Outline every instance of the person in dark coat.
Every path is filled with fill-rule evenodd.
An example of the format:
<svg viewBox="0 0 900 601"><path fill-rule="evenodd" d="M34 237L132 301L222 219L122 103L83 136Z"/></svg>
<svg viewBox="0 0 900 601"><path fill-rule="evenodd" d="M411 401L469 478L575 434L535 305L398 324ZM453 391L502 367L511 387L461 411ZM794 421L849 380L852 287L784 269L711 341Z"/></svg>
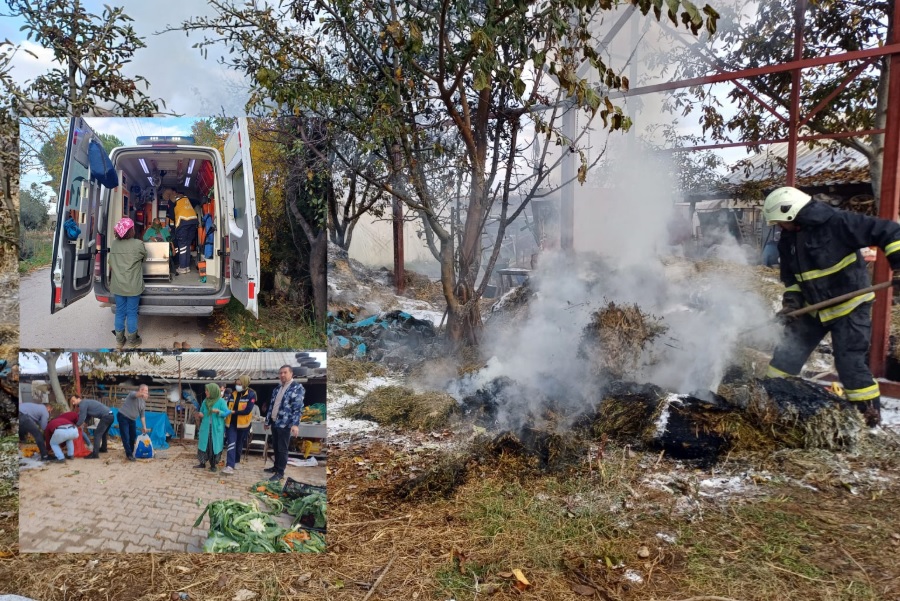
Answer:
<svg viewBox="0 0 900 601"><path fill-rule="evenodd" d="M769 225L779 225L783 231L778 244L781 279L786 287L779 315L783 316L795 310L871 286L865 262L860 252L862 247L875 246L881 248L895 273L894 286L896 292L900 286L900 225L894 222L836 209L827 204L812 200L810 196L795 188L783 187L772 192L766 199L763 214ZM785 320L785 336L776 348L767 373L768 377L797 376L810 355L827 333L831 332L835 365L847 399L857 407L871 428L880 424L880 389L869 368L867 360L871 337L871 306L876 294L867 292L836 305L808 314Z"/></svg>

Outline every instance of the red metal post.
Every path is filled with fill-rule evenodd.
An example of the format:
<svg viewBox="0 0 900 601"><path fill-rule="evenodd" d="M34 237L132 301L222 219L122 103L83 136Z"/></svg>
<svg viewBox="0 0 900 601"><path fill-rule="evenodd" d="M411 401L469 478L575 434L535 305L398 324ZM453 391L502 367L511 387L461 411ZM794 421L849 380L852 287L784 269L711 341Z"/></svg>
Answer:
<svg viewBox="0 0 900 601"><path fill-rule="evenodd" d="M882 177L879 214L881 218L897 221L900 202L900 55L894 53L888 60L888 73L882 76L889 76L886 129L884 140ZM877 377L883 377L886 370L886 362L888 354L891 317L892 296L889 288L886 293L877 295L873 312L873 326L872 345L870 353L870 364L873 374ZM884 281L891 277L891 271L886 258L879 253L875 268L875 281ZM894 1L892 27L890 43L900 43L900 1Z"/></svg>
<svg viewBox="0 0 900 601"><path fill-rule="evenodd" d="M791 76L792 83L791 88L788 129L788 150L786 170L786 186L794 186L796 177L797 147L799 132L800 108L800 96L802 72L799 67L792 71ZM795 9L794 42L793 62L797 63L802 60L804 22L806 7L806 0L798 0Z"/></svg>
<svg viewBox="0 0 900 601"><path fill-rule="evenodd" d="M73 373L73 377L75 389L75 394L79 396L81 395L80 380L78 364L78 352L72 352L71 357Z"/></svg>
<svg viewBox="0 0 900 601"><path fill-rule="evenodd" d="M398 294L402 293L404 289L404 242L403 211L401 201L395 197L393 199L393 235L395 288Z"/></svg>

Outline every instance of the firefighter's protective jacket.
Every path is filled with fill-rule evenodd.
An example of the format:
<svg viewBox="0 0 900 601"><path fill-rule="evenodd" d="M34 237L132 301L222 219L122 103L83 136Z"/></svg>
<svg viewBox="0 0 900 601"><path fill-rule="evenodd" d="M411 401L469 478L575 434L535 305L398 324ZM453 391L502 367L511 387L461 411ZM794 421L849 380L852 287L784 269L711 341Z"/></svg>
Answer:
<svg viewBox="0 0 900 601"><path fill-rule="evenodd" d="M878 246L883 250L893 270L900 270L900 225L894 222L836 209L819 201L811 201L799 211L794 221L799 227L798 231L784 231L778 244L781 267L781 279L786 286L785 295L800 294L807 306L871 286L865 262L858 249L869 246ZM823 324L848 314L862 304L874 300L875 294L870 292L817 312L817 316Z"/></svg>

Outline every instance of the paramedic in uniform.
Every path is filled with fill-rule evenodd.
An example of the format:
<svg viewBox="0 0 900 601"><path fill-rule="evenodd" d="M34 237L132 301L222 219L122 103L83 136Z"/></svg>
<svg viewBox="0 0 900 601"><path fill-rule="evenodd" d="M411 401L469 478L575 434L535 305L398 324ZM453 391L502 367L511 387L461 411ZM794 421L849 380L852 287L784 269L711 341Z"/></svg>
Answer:
<svg viewBox="0 0 900 601"><path fill-rule="evenodd" d="M778 245L781 279L785 286L780 315L868 287L870 282L865 262L859 251L860 247L877 246L882 249L894 272L895 295L900 284L900 225L892 221L836 209L827 204L812 200L810 196L793 187L782 187L773 191L765 200L763 215L769 225L778 225L783 230ZM869 368L867 359L871 336L871 308L875 293L868 292L836 305L787 320L784 339L777 346L768 368L767 377L797 376L810 355L828 331L832 336L834 361L846 398L863 414L868 427L880 425L880 389Z"/></svg>
<svg viewBox="0 0 900 601"><path fill-rule="evenodd" d="M175 229L174 234L174 240L178 262L177 274L185 274L190 272L190 251L191 245L197 237L199 218L197 213L190 201L186 196L176 193L172 188L167 188L161 197L169 203L172 208Z"/></svg>

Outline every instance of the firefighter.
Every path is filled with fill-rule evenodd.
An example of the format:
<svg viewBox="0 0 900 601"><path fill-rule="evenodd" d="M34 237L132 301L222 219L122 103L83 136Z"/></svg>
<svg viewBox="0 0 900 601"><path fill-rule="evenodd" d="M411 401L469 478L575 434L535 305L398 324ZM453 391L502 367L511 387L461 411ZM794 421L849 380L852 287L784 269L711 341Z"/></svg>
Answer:
<svg viewBox="0 0 900 601"><path fill-rule="evenodd" d="M768 368L767 377L796 376L826 333L831 332L835 364L847 400L854 404L863 415L869 428L880 424L880 389L869 369L867 359L871 336L871 306L876 294L869 292L816 312L793 318L783 317L794 310L870 286L866 264L858 249L868 246L877 246L881 248L895 273L893 282L895 293L900 292L900 225L894 222L836 209L827 204L812 200L810 196L793 187L782 187L773 191L765 200L763 215L769 225L778 225L783 230L778 245L781 279L785 286L780 314L785 325L785 336L776 348Z"/></svg>
<svg viewBox="0 0 900 601"><path fill-rule="evenodd" d="M197 213L190 201L186 196L176 193L172 188L167 188L163 193L162 197L173 206L172 211L175 229L174 234L174 240L178 262L177 274L185 274L190 272L191 245L196 240L199 223L199 218Z"/></svg>

